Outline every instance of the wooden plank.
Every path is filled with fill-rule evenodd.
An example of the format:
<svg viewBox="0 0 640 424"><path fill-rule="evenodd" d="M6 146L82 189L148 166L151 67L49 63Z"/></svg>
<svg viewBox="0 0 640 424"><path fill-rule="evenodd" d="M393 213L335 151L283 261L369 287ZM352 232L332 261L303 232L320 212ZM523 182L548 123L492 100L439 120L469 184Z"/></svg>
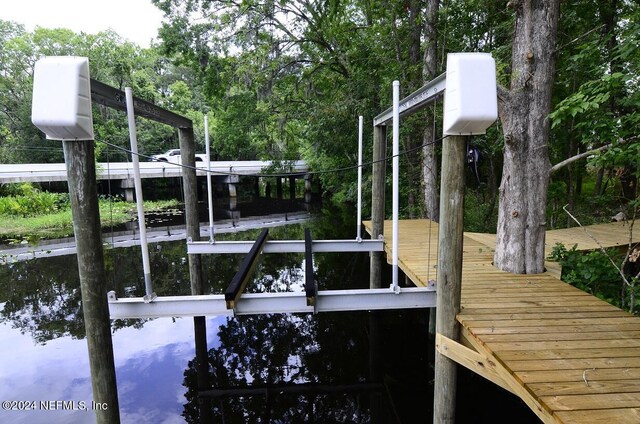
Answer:
<svg viewBox="0 0 640 424"><path fill-rule="evenodd" d="M560 341L524 342L490 343L486 344L495 352L506 350L523 350L532 351L552 349L559 349L600 348L611 348L640 347L640 340L628 339L630 340L576 340L569 343Z"/></svg>
<svg viewBox="0 0 640 424"><path fill-rule="evenodd" d="M500 290L480 292L474 292L463 291L466 301L477 301L486 299L486 300L495 302L500 301L511 301L521 299L525 299L529 301L536 300L542 300L564 298L571 300L580 300L575 298L581 297L586 298L592 298L592 295L581 291L562 291L556 292L552 291L526 290L516 290Z"/></svg>
<svg viewBox="0 0 640 424"><path fill-rule="evenodd" d="M523 311L516 313L511 313L500 310L493 312L485 309L483 313L471 314L466 313L458 315L459 321L464 322L487 320L488 317L494 320L528 320L532 319L537 320L549 319L558 320L581 318L597 319L602 318L629 317L631 316L625 312L620 310L590 311L579 311L543 312L537 309L529 311ZM639 326L640 320L634 320Z"/></svg>
<svg viewBox="0 0 640 424"><path fill-rule="evenodd" d="M630 323L628 324L618 324L590 325L586 324L582 325L550 325L534 327L515 327L517 326L499 327L473 328L473 334L485 340L485 334L547 334L573 332L591 332L640 331L640 323ZM557 320L557 324L563 324L561 320Z"/></svg>
<svg viewBox="0 0 640 424"><path fill-rule="evenodd" d="M640 381L636 380L614 380L602 381L592 380L588 372L583 374L583 381L577 382L556 382L534 383L527 386L538 396L554 396L573 395L596 394L629 393L640 392Z"/></svg>
<svg viewBox="0 0 640 424"><path fill-rule="evenodd" d="M523 360L538 361L548 359L562 359L595 358L609 358L632 357L640 357L640 348L631 348L586 349L554 350L537 351L533 352L521 351L500 351L500 358L505 361Z"/></svg>
<svg viewBox="0 0 640 424"><path fill-rule="evenodd" d="M506 361L511 370L515 372L526 371L559 370L578 370L593 369L616 368L640 368L640 357L622 357L618 358L614 357L606 357L604 358L574 358L566 359L538 360ZM496 356L500 357L501 353L496 351Z"/></svg>
<svg viewBox="0 0 640 424"><path fill-rule="evenodd" d="M634 368L629 368L625 367L623 368L596 369L590 368L547 370L517 371L515 374L519 380L526 384L543 383L555 383L572 381L577 382L584 382L584 377L589 381L628 380L636 380L640 379L640 367Z"/></svg>
<svg viewBox="0 0 640 424"><path fill-rule="evenodd" d="M549 284L536 287L529 285L523 287L502 282L498 285L493 285L489 287L477 287L470 285L466 285L462 291L467 296L477 296L481 295L490 296L493 294L500 295L511 295L520 294L521 296L531 294L542 295L557 295L588 294L572 286L566 285Z"/></svg>
<svg viewBox="0 0 640 424"><path fill-rule="evenodd" d="M577 300L565 301L561 299L549 300L538 300L530 301L526 300L498 302L483 302L482 300L476 301L467 301L464 297L462 300L463 307L476 308L488 308L492 309L507 308L528 308L552 306L574 306L578 307L583 306L590 306L597 305L604 302L594 297L587 297Z"/></svg>
<svg viewBox="0 0 640 424"><path fill-rule="evenodd" d="M634 393L597 394L593 395L572 395L544 396L540 398L542 402L550 407L553 411L562 410L589 410L604 409L627 408L640 408L640 392Z"/></svg>
<svg viewBox="0 0 640 424"><path fill-rule="evenodd" d="M574 319L566 319L561 321L554 319L529 319L507 320L501 319L495 320L475 320L463 321L464 325L472 329L479 328L506 327L535 327L565 325L584 325L595 324L593 318L576 318ZM629 316L619 316L613 317L598 318L598 324L631 324L638 323L639 319Z"/></svg>
<svg viewBox="0 0 640 424"><path fill-rule="evenodd" d="M459 319L474 319L474 317L485 314L498 314L539 313L568 312L610 311L623 312L618 308L605 302L597 304L578 307L580 308L571 307L564 305L548 307L536 307L538 308L523 311L521 308L501 308L498 311L485 308L476 308L464 307L459 315L458 314Z"/></svg>
<svg viewBox="0 0 640 424"><path fill-rule="evenodd" d="M538 327L541 331L537 333L527 334L518 333L510 334L484 334L482 337L483 342L487 343L500 342L498 343L513 342L542 341L562 341L595 340L613 340L636 339L640 339L640 331L619 331L611 332L607 331L595 332L567 332L549 333L544 331L544 327Z"/></svg>
<svg viewBox="0 0 640 424"><path fill-rule="evenodd" d="M573 411L559 411L555 414L561 423L570 424L583 424L587 423L594 424L636 424L640 423L640 408L621 408L619 409L585 410Z"/></svg>

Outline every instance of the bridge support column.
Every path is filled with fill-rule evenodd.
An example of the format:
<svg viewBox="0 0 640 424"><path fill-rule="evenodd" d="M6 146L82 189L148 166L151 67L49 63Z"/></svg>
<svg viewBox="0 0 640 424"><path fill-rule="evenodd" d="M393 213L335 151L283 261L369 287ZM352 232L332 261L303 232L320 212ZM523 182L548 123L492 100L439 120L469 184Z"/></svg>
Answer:
<svg viewBox="0 0 640 424"><path fill-rule="evenodd" d="M239 176L235 175L230 175L226 177L225 178L224 182L228 185L229 193L230 198L234 198L234 200L237 196L236 184L240 183L239 182Z"/></svg>
<svg viewBox="0 0 640 424"><path fill-rule="evenodd" d="M260 183L260 179L259 177L255 177L253 180L254 190L254 196L257 198L261 197L260 196L260 186L259 181Z"/></svg>
<svg viewBox="0 0 640 424"><path fill-rule="evenodd" d="M283 199L283 195L282 178L278 177L276 177L276 197L278 200L282 200Z"/></svg>
<svg viewBox="0 0 640 424"><path fill-rule="evenodd" d="M124 196L126 201L129 202L134 202L136 201L135 196L135 189L134 180L131 178L127 179L125 179L121 180L120 184L120 188L124 190Z"/></svg>
<svg viewBox="0 0 640 424"><path fill-rule="evenodd" d="M296 194L296 178L292 176L290 177L289 178L289 196L290 200L295 200Z"/></svg>
<svg viewBox="0 0 640 424"><path fill-rule="evenodd" d="M311 181L312 176L310 174L306 174L304 177L304 187L305 187L304 191L304 195L305 203L311 203L312 182Z"/></svg>

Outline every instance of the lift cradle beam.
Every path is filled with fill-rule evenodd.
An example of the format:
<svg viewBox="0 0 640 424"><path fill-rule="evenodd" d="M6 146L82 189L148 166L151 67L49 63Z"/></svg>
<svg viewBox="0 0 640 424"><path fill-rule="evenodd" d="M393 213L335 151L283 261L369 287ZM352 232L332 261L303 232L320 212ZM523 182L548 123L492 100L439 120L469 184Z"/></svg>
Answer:
<svg viewBox="0 0 640 424"><path fill-rule="evenodd" d="M384 251L384 243L382 239L377 240L311 240L312 253L330 253ZM213 243L207 241L187 242L187 254L193 254L248 253L253 245L253 241L217 241ZM265 242L263 253L305 253L305 240L270 240Z"/></svg>
<svg viewBox="0 0 640 424"><path fill-rule="evenodd" d="M173 296L157 297L152 303L145 303L142 297L132 298L117 298L114 291L107 294L111 319L174 317L251 315L279 313L306 313L375 310L429 308L435 306L436 292L434 287L402 288L398 294L388 288L376 289L332 290L323 290L316 293L314 306L307 305L307 296L305 292L259 293L244 294L235 305L235 309L227 309L225 295Z"/></svg>

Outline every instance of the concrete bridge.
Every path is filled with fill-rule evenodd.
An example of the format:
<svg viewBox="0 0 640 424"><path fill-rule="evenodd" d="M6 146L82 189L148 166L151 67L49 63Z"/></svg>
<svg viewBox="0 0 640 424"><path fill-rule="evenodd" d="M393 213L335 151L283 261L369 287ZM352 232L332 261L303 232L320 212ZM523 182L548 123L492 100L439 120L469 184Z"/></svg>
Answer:
<svg viewBox="0 0 640 424"><path fill-rule="evenodd" d="M50 182L67 180L66 168L64 163L42 163L38 164L0 164L0 184L27 182ZM257 175L274 165L274 161L216 161L211 163L211 170L213 178L216 184L228 184L230 197L236 197L236 186L241 175ZM114 162L110 163L97 163L97 180L120 180L120 188L124 189L127 200L133 200L134 184L134 177L133 164L126 162ZM157 162L140 162L140 178L180 178L182 167L178 164L159 161ZM305 178L305 191L310 191L310 182L308 178L308 165L303 161L286 162L287 175L290 183L297 178ZM201 176L206 176L208 165L204 162L196 162L196 175ZM282 177L268 177L276 179L277 191L281 192Z"/></svg>

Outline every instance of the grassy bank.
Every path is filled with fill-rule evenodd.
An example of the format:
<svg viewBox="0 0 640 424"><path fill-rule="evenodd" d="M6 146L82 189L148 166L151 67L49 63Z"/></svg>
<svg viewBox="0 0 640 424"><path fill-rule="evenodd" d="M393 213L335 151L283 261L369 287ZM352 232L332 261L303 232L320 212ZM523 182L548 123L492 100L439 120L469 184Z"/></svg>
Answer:
<svg viewBox="0 0 640 424"><path fill-rule="evenodd" d="M43 213L33 214L26 216L19 216L15 214L0 214L0 241L11 243L34 242L43 239L59 238L73 236L73 227L71 211L67 203ZM136 217L136 207L135 203L120 201L111 201L102 198L99 203L101 222L103 228L107 228L128 222ZM177 200L167 201L144 201L145 212L154 212L174 208L179 204Z"/></svg>

